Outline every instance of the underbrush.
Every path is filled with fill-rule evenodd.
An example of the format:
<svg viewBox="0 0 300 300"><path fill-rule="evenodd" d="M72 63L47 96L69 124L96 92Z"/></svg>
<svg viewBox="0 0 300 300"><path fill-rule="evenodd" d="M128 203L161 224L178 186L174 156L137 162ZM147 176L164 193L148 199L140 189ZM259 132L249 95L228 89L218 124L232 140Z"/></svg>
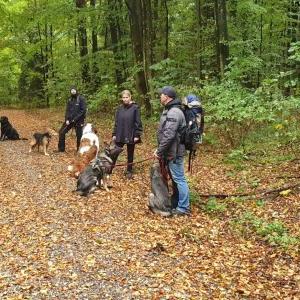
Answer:
<svg viewBox="0 0 300 300"><path fill-rule="evenodd" d="M242 197L233 197L222 200L213 197L203 201L194 203L200 208L201 211L210 216L226 222L231 230L249 240L254 238L258 241L265 242L272 246L277 247L283 250L288 251L292 250L295 251L300 248L300 235L296 236L290 233L288 228L283 221L275 218L268 218L260 217L256 216L265 210L265 199L250 200Z"/></svg>

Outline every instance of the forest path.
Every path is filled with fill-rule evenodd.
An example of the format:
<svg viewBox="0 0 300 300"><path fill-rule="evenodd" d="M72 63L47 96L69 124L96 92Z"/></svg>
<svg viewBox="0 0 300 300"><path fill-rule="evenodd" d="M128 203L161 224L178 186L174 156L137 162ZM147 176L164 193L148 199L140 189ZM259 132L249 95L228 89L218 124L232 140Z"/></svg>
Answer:
<svg viewBox="0 0 300 300"><path fill-rule="evenodd" d="M116 170L113 176L114 188L109 192L99 190L89 198L80 197L73 193L76 181L67 175L66 166L74 154L73 150L65 154L54 154L58 139L54 136L50 149L50 158L39 152L28 153L28 140L0 142L0 190L1 194L0 225L0 299L223 299L264 299L269 297L281 300L283 295L293 295L298 282L288 280L290 273L296 274L300 270L288 257L262 243L247 240L231 231L227 219L212 218L197 208L193 209L192 217L170 218L165 219L150 213L147 208L147 200L149 189L148 166L138 167L134 181L125 181L122 169ZM1 110L1 115L7 115L22 137L30 138L33 132L54 124L59 119L56 114L36 114L19 110ZM150 152L149 145L143 145L136 156ZM74 149L74 138L68 138L67 149ZM209 185L210 177L208 173L203 180L203 186ZM99 132L109 132L104 129Z"/></svg>

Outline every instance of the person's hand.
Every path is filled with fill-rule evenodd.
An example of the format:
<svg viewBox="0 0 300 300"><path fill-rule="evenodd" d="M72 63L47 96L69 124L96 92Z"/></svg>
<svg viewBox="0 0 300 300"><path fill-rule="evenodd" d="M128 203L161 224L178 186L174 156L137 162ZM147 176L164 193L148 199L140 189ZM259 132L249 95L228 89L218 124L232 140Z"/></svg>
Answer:
<svg viewBox="0 0 300 300"><path fill-rule="evenodd" d="M134 143L137 143L140 139L137 137L134 138Z"/></svg>
<svg viewBox="0 0 300 300"><path fill-rule="evenodd" d="M116 140L116 136L113 136L112 139L114 142Z"/></svg>
<svg viewBox="0 0 300 300"><path fill-rule="evenodd" d="M70 122L69 120L66 120L66 124L67 126L71 123Z"/></svg>

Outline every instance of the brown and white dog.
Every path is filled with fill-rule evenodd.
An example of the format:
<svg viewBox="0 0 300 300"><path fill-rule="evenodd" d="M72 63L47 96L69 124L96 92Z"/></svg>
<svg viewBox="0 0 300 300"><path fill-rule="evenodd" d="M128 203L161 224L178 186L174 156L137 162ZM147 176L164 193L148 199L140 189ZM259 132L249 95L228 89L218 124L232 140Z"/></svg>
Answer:
<svg viewBox="0 0 300 300"><path fill-rule="evenodd" d="M72 162L68 167L68 171L71 172L71 176L77 178L80 174L91 161L96 158L97 155L99 150L99 139L97 135L97 131L95 127L90 123L87 123L83 129L83 134L81 138L80 144L77 156L76 156Z"/></svg>
<svg viewBox="0 0 300 300"><path fill-rule="evenodd" d="M72 177L78 178L80 174L89 164L97 155L98 149L95 145L92 145L87 151L83 152L83 154L78 153L76 157L73 160L71 164L71 165L68 166L68 170L70 173Z"/></svg>
<svg viewBox="0 0 300 300"><path fill-rule="evenodd" d="M83 129L83 134L81 138L80 144L78 152L82 155L83 153L88 151L93 145L97 147L97 153L95 154L98 154L99 148L99 139L97 135L97 130L91 123L87 123Z"/></svg>

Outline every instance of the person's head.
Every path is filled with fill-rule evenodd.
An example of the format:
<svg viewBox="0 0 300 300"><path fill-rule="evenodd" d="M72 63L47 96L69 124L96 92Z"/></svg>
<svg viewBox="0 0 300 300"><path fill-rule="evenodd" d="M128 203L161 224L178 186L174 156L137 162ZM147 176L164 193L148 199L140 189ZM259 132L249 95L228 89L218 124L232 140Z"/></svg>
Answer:
<svg viewBox="0 0 300 300"><path fill-rule="evenodd" d="M161 104L165 106L166 105L171 101L175 99L176 97L176 92L174 88L170 86L165 86L159 91L160 95L160 100Z"/></svg>
<svg viewBox="0 0 300 300"><path fill-rule="evenodd" d="M73 95L73 97L77 95L78 93L78 91L76 87L74 86L73 85L70 89L70 93L72 97Z"/></svg>
<svg viewBox="0 0 300 300"><path fill-rule="evenodd" d="M128 90L123 90L121 93L122 100L124 105L128 105L132 103L132 96L130 91Z"/></svg>
<svg viewBox="0 0 300 300"><path fill-rule="evenodd" d="M187 106L195 104L201 104L201 102L200 97L199 97L194 94L190 94L188 95L182 100L182 104Z"/></svg>

